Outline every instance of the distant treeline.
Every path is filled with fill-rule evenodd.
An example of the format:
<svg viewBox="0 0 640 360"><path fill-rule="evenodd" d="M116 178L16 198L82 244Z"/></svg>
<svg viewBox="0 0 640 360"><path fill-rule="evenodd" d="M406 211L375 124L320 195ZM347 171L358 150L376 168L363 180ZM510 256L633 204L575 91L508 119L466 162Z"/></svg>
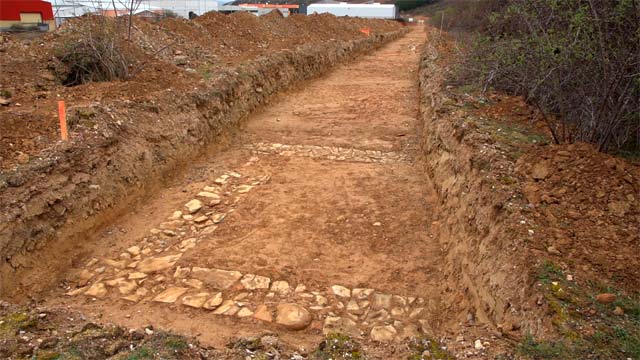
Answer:
<svg viewBox="0 0 640 360"><path fill-rule="evenodd" d="M438 0L397 0L396 3L401 11L411 10L412 9L425 5L433 3L434 3Z"/></svg>

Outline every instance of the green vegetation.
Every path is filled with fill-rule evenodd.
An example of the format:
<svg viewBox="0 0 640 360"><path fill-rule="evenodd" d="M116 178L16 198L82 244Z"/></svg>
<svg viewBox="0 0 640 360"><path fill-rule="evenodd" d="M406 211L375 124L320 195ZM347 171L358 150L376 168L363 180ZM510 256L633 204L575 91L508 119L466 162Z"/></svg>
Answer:
<svg viewBox="0 0 640 360"><path fill-rule="evenodd" d="M560 336L550 339L537 339L530 335L525 336L518 346L519 353L531 359L581 359L585 358L604 359L640 359L640 294L626 294L609 287L591 283L581 284L566 280L566 276L559 266L546 260L538 269L538 280L543 286L544 297L552 314L552 322ZM596 295L603 292L610 292L616 294L618 299L613 304L600 304L595 299Z"/></svg>
<svg viewBox="0 0 640 360"><path fill-rule="evenodd" d="M354 359L354 360L367 358L363 354L360 345L349 337L345 335L333 333L326 336L315 351L311 355L311 359L324 360L329 360Z"/></svg>
<svg viewBox="0 0 640 360"><path fill-rule="evenodd" d="M408 359L411 360L452 360L456 358L445 350L438 341L427 337L420 338L412 339L409 345L410 350L412 354Z"/></svg>
<svg viewBox="0 0 640 360"><path fill-rule="evenodd" d="M125 358L128 360L135 360L152 359L153 355L151 351L147 348L146 347L142 347L142 348L137 349L130 354Z"/></svg>
<svg viewBox="0 0 640 360"><path fill-rule="evenodd" d="M487 0L483 1L444 1L452 5L436 13L432 21L437 27L474 34L470 53L457 76L460 82L478 81L485 88L492 88L522 96L537 109L556 143L568 143L579 141L594 143L600 151L634 153L640 149L640 74L637 70L640 65L640 6L633 0L598 2L583 0L542 0L538 1L520 0Z"/></svg>
<svg viewBox="0 0 640 360"><path fill-rule="evenodd" d="M21 330L25 331L37 328L38 324L38 318L34 315L27 312L18 311L20 312L9 313L0 319L0 337L4 337L13 335Z"/></svg>
<svg viewBox="0 0 640 360"><path fill-rule="evenodd" d="M170 349L176 351L180 351L184 350L188 348L188 345L184 338L179 337L175 336L169 336L165 341L165 346Z"/></svg>
<svg viewBox="0 0 640 360"><path fill-rule="evenodd" d="M12 92L7 89L0 89L0 97L3 98L8 99L12 97Z"/></svg>

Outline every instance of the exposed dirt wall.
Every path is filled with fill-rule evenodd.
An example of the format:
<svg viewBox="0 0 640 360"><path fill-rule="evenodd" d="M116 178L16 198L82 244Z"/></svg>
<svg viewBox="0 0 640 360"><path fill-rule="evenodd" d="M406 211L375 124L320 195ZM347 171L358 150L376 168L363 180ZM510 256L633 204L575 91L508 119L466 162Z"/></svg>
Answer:
<svg viewBox="0 0 640 360"><path fill-rule="evenodd" d="M451 42L436 33L427 45L421 64L420 78L421 100L421 149L425 170L432 180L441 200L442 215L437 223L443 251L444 299L451 309L446 314L460 314L450 319L451 325L480 323L517 338L528 333L545 338L554 336L558 324L566 322L566 314L557 311L559 300L552 290L561 283L549 280L548 272L565 273L559 278L567 288L579 289L588 295L585 304L571 298L571 305L595 312L598 306L595 299L599 292L614 291L620 299L637 292L638 278L637 254L639 250L640 201L637 195L640 188L640 167L622 158L600 153L590 144L553 144L545 138L544 128L536 128L535 112L525 104L521 110L510 105L516 97L489 93L480 95L444 83L455 61Z"/></svg>
<svg viewBox="0 0 640 360"><path fill-rule="evenodd" d="M518 328L523 325L534 331L542 325L535 323L523 323L527 313L536 310L527 305L531 297L527 290L532 282L530 267L521 260L526 258L526 249L520 245L529 238L529 230L519 217L520 211L527 207L518 194L510 188L501 186L500 174L514 174L515 161L507 156L501 146L486 135L468 126L464 118L464 110L447 96L443 84L445 67L438 63L441 57L431 41L427 46L421 63L420 78L421 102L421 119L420 138L425 170L432 179L442 203L442 217L437 224L446 258L442 262L446 279L445 302L449 304L448 314L459 314L458 317L449 317L451 324L472 323L490 324L494 330L499 327Z"/></svg>
<svg viewBox="0 0 640 360"><path fill-rule="evenodd" d="M55 270L64 264L71 265L75 254L82 252L87 234L97 231L101 226L145 196L152 196L154 188L162 183L191 158L198 155L209 145L220 145L252 110L268 101L272 95L296 83L321 74L335 64L376 48L406 32L402 30L351 41L332 41L317 45L306 45L293 50L285 50L243 64L234 69L220 72L211 82L194 84L194 91L179 93L168 88L152 101L137 103L125 100L105 102L87 109L76 109L70 118L79 126L95 130L83 132L85 138L77 138L68 144L61 144L51 153L0 177L0 253L2 257L0 268L0 294L18 293L29 286L31 277L55 278Z"/></svg>

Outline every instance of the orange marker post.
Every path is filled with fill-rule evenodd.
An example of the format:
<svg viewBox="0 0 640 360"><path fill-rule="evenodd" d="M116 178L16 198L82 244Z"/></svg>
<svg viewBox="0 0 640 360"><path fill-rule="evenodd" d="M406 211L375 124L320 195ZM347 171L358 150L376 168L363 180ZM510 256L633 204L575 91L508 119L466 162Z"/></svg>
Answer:
<svg viewBox="0 0 640 360"><path fill-rule="evenodd" d="M60 129L61 139L64 141L68 141L68 132L66 118L65 104L64 101L58 101L58 113L59 117Z"/></svg>

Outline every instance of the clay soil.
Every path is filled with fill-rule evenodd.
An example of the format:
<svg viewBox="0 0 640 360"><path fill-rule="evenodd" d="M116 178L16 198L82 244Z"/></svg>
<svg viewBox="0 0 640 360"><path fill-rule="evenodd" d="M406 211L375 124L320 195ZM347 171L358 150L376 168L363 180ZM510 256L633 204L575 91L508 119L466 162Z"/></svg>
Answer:
<svg viewBox="0 0 640 360"><path fill-rule="evenodd" d="M415 316L404 313L396 317L399 339L418 335L439 324L438 265L440 249L430 227L438 203L430 184L414 166L416 116L418 111L417 70L425 33L417 28L410 35L299 89L280 95L277 101L249 118L245 129L231 148L221 153L208 154L191 164L186 172L106 229L79 246L75 269L68 269L62 281L36 300L43 306L70 307L91 317L134 328L149 324L173 332L195 335L201 343L218 347L235 337L278 331L283 340L295 347L309 348L319 343L323 335L323 319L327 316L343 316L345 304L330 290L333 285L369 289L411 300L411 310L420 309ZM320 294L331 302L316 315L310 327L301 332L288 332L269 321L216 315L179 304L164 304L147 299L131 302L114 293L98 297L65 295L107 280L115 275L110 267L102 276L95 272L109 259L118 259L132 246L146 247L155 241L164 245L152 251L160 256L183 252L176 266L190 268L213 268L269 277L273 281L286 281L291 289L283 294L232 288L222 292L224 298L240 297L252 312L264 302L272 312L278 303L307 301L302 296ZM232 174L226 184L215 188L224 200L206 212L227 214L212 232L198 236L196 245L180 251L190 232L188 222L174 230L178 236L154 235L175 211L186 212L183 206L207 186L217 186L215 180L225 174ZM174 277L175 266L146 281L151 292L185 285L181 279ZM358 323L344 330L367 341L371 325ZM84 270L97 275L91 279L81 279ZM253 188L245 194L241 187L252 184ZM301 284L309 290L294 293ZM207 292L206 287L188 293ZM94 257L99 262L87 266ZM395 350L381 350L393 355Z"/></svg>
<svg viewBox="0 0 640 360"><path fill-rule="evenodd" d="M232 137L228 147L212 149L184 166L166 183L64 255L53 250L46 256L70 258L55 283L40 283L36 277L21 278L8 300L76 312L98 323L110 322L132 329L153 328L194 337L204 347L222 348L235 339L274 333L295 352L306 355L329 333L341 332L359 341L371 358L429 357L413 341L438 336L460 358L486 358L503 352L536 358L547 348L529 337L574 339L556 358L611 358L632 353L637 339L640 237L640 169L637 163L597 152L587 144L552 145L535 112L519 98L496 94L486 95L433 83L428 101L420 98L419 73L425 41L434 39L429 32L415 27L409 34L375 52L277 96L275 100L246 119L244 128ZM303 46L308 42L346 40L363 36L359 31L364 25L383 33L398 25L322 16L282 18L274 15L259 19L250 16L209 14L191 22L180 20L136 24L135 50L138 61L149 61L149 67L129 81L66 88L49 79L45 65L33 72L33 62L52 56L50 45L14 61L3 52L0 60L17 70L8 72L13 94L11 105L0 110L2 169L47 149L57 136L50 109L59 95L76 105L99 101L104 95L134 101L153 98L155 92L170 88L178 92L226 68L273 51ZM436 136L462 149L434 149L444 156L422 153L420 101L432 103L434 122L445 121ZM438 39L433 79L443 78L453 60L453 43ZM280 305L295 303L310 313L300 324L283 324ZM451 183L435 183L423 161L435 168L450 161ZM4 49L38 49L38 40L5 39ZM616 350L598 348L600 333L617 335L622 328L631 339L602 345ZM218 292L225 301L207 309L201 298L211 302ZM612 293L617 299L606 304L596 300L601 293ZM479 299L503 306L498 315L490 304L478 309ZM477 262L495 271L495 278L474 268ZM174 41L170 51L156 52L166 41ZM454 189L457 181L465 181L469 189ZM461 153L467 161L448 158ZM187 56L178 66L176 56Z"/></svg>
<svg viewBox="0 0 640 360"><path fill-rule="evenodd" d="M72 87L63 86L54 71L58 63L56 56L83 23L96 20L82 19L67 23L54 33L40 36L30 36L3 34L0 38L0 97L10 100L10 105L0 107L0 170L6 171L25 163L56 145L59 135L57 113L57 100L65 100L70 114L77 108L91 106L106 99L139 102L152 101L156 93L170 88L179 92L211 78L224 69L233 67L245 61L281 50L325 42L363 38L362 28L370 28L374 35L398 29L399 25L393 22L352 19L338 19L332 16L292 16L286 19L275 13L260 18L244 13L228 15L211 12L191 21L183 19L168 19L155 23L136 19L131 42L124 47L134 77L125 81L86 84ZM125 36L123 19L120 20L121 34ZM71 124L71 131L82 131Z"/></svg>

